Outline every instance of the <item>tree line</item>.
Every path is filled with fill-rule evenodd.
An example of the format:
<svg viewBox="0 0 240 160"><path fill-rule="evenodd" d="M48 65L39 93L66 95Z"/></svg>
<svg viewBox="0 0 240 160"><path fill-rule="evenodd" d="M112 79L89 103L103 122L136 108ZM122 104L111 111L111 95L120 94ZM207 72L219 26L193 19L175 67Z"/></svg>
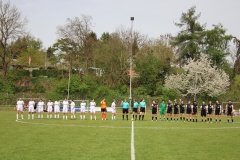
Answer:
<svg viewBox="0 0 240 160"><path fill-rule="evenodd" d="M85 98L107 96L107 94L112 95L108 98L125 97L129 94L129 73L130 53L132 53L134 76L132 82L133 95L137 97L144 96L167 98L172 98L178 96L185 96L174 89L164 87L167 75L174 75L184 73L184 67L192 60L196 61L200 58L202 53L212 62L211 65L223 70L230 78L230 88L236 85L239 73L239 39L233 35L226 35L226 29L220 24L214 24L212 29L206 29L206 25L199 22L202 13L197 14L195 5L180 15L180 21L174 24L180 29L176 36L169 34L161 35L157 38L150 38L146 35L137 31L133 31L133 39L130 38L131 30L123 26L118 27L113 33L103 32L99 39L92 28L93 21L92 17L88 15L81 15L80 17L68 18L65 24L59 25L56 29L58 37L57 41L45 50L40 39L37 39L26 31L27 19L22 17L21 13L16 6L12 6L10 2L4 3L0 0L0 18L1 22L0 29L1 30L0 37L1 74L3 86L0 91L12 93L21 92L39 93L43 93L48 98L57 98L66 96L68 89L67 85L69 76L71 76L70 84L70 93L77 98ZM49 66L55 69L58 75L46 80L42 78L34 79L25 74L18 76L16 72L12 70L12 66L16 66L41 67L46 69ZM236 52L231 53L230 43L233 39L236 46ZM233 65L227 59L228 55L232 55ZM204 94L203 97L212 97ZM222 94L217 94L216 98ZM31 62L28 61L30 56Z"/></svg>

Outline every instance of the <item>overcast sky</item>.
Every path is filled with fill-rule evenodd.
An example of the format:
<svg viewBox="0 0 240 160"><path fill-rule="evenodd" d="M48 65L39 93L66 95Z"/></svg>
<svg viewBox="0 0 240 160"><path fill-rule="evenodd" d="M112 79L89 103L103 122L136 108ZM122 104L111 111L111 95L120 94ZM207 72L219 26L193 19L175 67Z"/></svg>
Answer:
<svg viewBox="0 0 240 160"><path fill-rule="evenodd" d="M92 29L96 33L99 38L103 32L107 32L112 33L119 27L122 25L127 28L131 27L130 17L135 17L133 28L141 33L146 34L151 38L156 38L163 34L171 33L172 35L176 35L181 30L173 24L178 21L179 23L182 12L185 12L194 5L196 6L196 13L201 13L201 16L199 20L201 24L207 23L207 29L213 29L212 25L220 23L227 29L227 34L232 34L240 39L240 8L239 10L240 0L10 0L11 4L16 6L25 18L26 16L29 21L27 29L35 38L39 38L43 43L45 49L55 43L57 39L56 30L57 26L64 25L66 24L66 19L69 18L79 17L83 14L92 16L94 25ZM3 2L7 2L7 0L3 0Z"/></svg>

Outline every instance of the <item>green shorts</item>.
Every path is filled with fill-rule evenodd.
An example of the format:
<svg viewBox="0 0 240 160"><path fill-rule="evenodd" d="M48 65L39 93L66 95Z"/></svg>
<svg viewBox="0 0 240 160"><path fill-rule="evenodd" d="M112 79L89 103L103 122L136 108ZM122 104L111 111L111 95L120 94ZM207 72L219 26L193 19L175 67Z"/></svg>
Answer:
<svg viewBox="0 0 240 160"><path fill-rule="evenodd" d="M166 113L166 111L165 110L161 110L160 113L161 115L165 115Z"/></svg>

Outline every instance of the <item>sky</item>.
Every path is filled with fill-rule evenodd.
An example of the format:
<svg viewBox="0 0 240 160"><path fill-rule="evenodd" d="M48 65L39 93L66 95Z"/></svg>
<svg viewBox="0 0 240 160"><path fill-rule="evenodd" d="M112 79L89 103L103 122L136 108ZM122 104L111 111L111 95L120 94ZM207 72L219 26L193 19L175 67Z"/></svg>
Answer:
<svg viewBox="0 0 240 160"><path fill-rule="evenodd" d="M196 14L201 13L201 16L198 21L202 24L206 23L206 29L213 29L212 25L221 23L226 30L227 28L227 34L230 34L240 39L240 8L239 10L240 0L9 0L11 4L16 6L23 16L28 19L27 31L29 31L36 39L40 39L43 43L43 47L47 48L55 43L58 38L57 32L57 26L62 26L67 24L66 19L68 18L81 17L82 14L91 16L93 24L92 30L97 34L98 38L105 32L113 33L118 27L123 26L127 28L131 28L131 22L130 17L134 17L133 30L146 35L150 38L157 38L161 35L168 34L176 35L181 29L173 24L180 21L181 14L195 5L196 7ZM8 0L1 0L6 3Z"/></svg>

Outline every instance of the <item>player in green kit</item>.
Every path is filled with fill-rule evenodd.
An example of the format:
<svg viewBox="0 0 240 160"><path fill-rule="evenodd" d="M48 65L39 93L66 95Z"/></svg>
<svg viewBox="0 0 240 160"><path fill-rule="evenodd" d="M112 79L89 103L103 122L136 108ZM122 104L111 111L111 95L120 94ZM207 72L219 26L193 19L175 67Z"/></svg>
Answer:
<svg viewBox="0 0 240 160"><path fill-rule="evenodd" d="M160 110L160 121L163 120L165 121L166 107L165 100L162 100L162 101L159 106Z"/></svg>

